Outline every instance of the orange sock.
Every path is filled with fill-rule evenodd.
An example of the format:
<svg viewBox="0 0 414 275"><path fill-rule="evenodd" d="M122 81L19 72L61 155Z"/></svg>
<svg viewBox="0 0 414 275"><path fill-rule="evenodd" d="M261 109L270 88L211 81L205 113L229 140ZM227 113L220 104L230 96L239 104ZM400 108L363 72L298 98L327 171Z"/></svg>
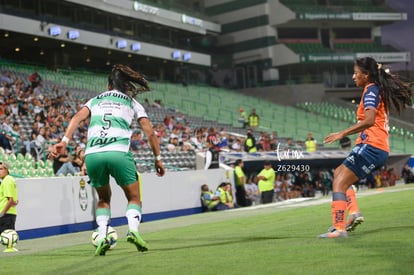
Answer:
<svg viewBox="0 0 414 275"><path fill-rule="evenodd" d="M346 221L345 217L346 211L346 201L333 201L332 204L332 218L334 227L339 231L345 231L346 225Z"/></svg>
<svg viewBox="0 0 414 275"><path fill-rule="evenodd" d="M351 187L347 189L346 193L347 205L348 215L351 215L356 213L359 212L359 207L356 198L356 194L354 189L351 185Z"/></svg>
<svg viewBox="0 0 414 275"><path fill-rule="evenodd" d="M333 200L331 205L332 209L332 217L333 225L337 231L346 231L346 214L347 204L346 197L345 193L339 192L333 192Z"/></svg>

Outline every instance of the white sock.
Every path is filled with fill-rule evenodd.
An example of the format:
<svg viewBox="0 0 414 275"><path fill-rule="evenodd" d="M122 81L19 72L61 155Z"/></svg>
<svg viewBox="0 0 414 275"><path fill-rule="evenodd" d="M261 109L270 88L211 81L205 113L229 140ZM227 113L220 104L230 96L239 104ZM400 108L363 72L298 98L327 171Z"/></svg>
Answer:
<svg viewBox="0 0 414 275"><path fill-rule="evenodd" d="M138 230L138 229L141 219L141 214L138 210L133 208L129 208L126 212L127 221L128 221L129 230L139 231Z"/></svg>
<svg viewBox="0 0 414 275"><path fill-rule="evenodd" d="M107 230L108 224L109 226L109 221L110 217L105 215L101 215L96 217L96 222L98 226L98 230L99 234L97 239L100 240L104 238L106 238Z"/></svg>

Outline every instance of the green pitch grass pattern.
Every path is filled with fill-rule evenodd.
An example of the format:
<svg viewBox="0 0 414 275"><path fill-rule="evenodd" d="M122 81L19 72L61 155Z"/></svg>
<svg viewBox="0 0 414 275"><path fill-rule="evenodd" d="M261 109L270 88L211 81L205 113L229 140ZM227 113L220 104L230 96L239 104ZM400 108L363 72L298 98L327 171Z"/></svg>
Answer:
<svg viewBox="0 0 414 275"><path fill-rule="evenodd" d="M210 274L371 274L411 274L414 269L414 199L414 185L403 185L381 190L370 190L358 192L359 203L366 221L345 239L317 239L318 235L326 232L331 223L330 208L330 197L321 198L304 201L276 203L272 205L229 211L201 214L145 223L141 224L140 229L143 239L149 244L149 252L138 253L133 245L126 242L126 226L116 227L119 237L117 247L113 250L107 252L105 256L94 256L94 248L90 242L90 231L38 239L20 241L17 246L19 253L0 253L0 273L5 274Z"/></svg>

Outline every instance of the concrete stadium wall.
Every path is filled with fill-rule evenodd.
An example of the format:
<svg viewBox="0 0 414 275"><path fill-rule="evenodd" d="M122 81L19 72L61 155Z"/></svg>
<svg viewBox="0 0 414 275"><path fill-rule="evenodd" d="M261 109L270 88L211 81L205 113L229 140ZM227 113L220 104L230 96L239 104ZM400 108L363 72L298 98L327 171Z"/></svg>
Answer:
<svg viewBox="0 0 414 275"><path fill-rule="evenodd" d="M19 196L19 202L17 210L16 230L19 234L20 239L27 239L94 229L96 225L94 221L96 200L96 194L87 182L89 177L64 177L21 179L16 179ZM200 186L206 182L213 191L223 181L234 181L227 177L226 169L220 169L174 172L167 173L164 177L159 177L152 173L143 173L143 222L159 219L192 214L201 212L200 197ZM127 223L125 216L127 201L122 190L111 177L112 200L111 205L111 226L123 225ZM81 188L81 182L85 182L85 186Z"/></svg>

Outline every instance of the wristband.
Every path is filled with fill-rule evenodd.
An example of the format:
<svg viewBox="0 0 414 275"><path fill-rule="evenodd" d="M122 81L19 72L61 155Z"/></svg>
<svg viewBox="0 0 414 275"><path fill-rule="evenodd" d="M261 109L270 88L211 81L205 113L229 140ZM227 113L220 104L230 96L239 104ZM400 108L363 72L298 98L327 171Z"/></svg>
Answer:
<svg viewBox="0 0 414 275"><path fill-rule="evenodd" d="M161 161L162 159L160 155L156 156L155 157L156 162L157 161Z"/></svg>
<svg viewBox="0 0 414 275"><path fill-rule="evenodd" d="M63 137L61 141L67 143L65 144L69 144L69 140L70 141L68 137L64 136Z"/></svg>

